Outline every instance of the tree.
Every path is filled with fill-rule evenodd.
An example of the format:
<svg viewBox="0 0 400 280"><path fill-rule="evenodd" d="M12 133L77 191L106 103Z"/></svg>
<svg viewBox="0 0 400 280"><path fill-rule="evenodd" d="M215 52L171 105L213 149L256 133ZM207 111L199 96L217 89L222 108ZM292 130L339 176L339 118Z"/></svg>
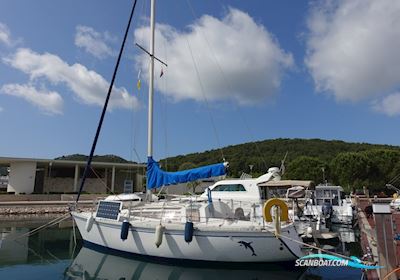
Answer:
<svg viewBox="0 0 400 280"><path fill-rule="evenodd" d="M315 183L319 183L323 181L323 173L322 168L325 168L325 176L327 176L329 170L326 163L321 160L317 158L305 156L300 156L289 163L287 167L285 172L284 177L288 179L311 180L315 182Z"/></svg>
<svg viewBox="0 0 400 280"><path fill-rule="evenodd" d="M186 186L188 191L194 194L197 186L200 185L200 181L196 180L197 181L194 181L186 183ZM185 162L179 166L179 171L190 169L192 169L196 167L196 165L191 162Z"/></svg>
<svg viewBox="0 0 400 280"><path fill-rule="evenodd" d="M190 169L196 168L196 165L194 163L190 162L185 162L179 166L178 170L181 171L185 170Z"/></svg>
<svg viewBox="0 0 400 280"><path fill-rule="evenodd" d="M331 170L335 180L339 184L349 191L353 188L360 188L364 185L370 188L375 188L372 178L377 176L376 173L378 169L374 165L373 161L364 153L349 152L347 153L341 153L334 158L331 163Z"/></svg>

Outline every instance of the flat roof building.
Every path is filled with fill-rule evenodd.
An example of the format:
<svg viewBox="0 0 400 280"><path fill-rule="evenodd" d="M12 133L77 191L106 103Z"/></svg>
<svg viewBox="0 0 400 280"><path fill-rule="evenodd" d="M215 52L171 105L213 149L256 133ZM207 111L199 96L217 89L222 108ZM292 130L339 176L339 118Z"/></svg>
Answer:
<svg viewBox="0 0 400 280"><path fill-rule="evenodd" d="M7 193L23 194L40 193L74 193L78 191L81 178L87 161L59 160L26 158L0 157L0 166L9 168L7 188ZM87 177L83 191L89 193L126 193L138 191L143 191L145 176L145 164L104 162L94 161L91 165L92 168Z"/></svg>

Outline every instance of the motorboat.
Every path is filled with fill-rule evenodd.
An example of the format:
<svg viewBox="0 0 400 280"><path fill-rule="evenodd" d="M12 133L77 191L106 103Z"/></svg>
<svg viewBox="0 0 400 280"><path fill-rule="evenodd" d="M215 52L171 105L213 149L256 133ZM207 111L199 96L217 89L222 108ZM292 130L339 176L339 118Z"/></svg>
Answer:
<svg viewBox="0 0 400 280"><path fill-rule="evenodd" d="M349 225L352 225L354 221L354 208L352 204L351 199L346 197L343 189L341 186L327 185L318 185L310 198L306 201L304 209L304 215L312 217L315 217L322 214L323 217L329 219L333 223Z"/></svg>

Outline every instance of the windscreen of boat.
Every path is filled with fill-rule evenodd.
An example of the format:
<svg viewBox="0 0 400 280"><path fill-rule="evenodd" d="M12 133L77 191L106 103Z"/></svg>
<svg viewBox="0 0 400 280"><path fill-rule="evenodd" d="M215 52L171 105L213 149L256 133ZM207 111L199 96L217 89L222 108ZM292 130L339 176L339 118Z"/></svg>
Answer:
<svg viewBox="0 0 400 280"><path fill-rule="evenodd" d="M242 184L225 184L221 185L218 185L212 189L213 192L218 191L227 191L231 192L246 191L246 190Z"/></svg>

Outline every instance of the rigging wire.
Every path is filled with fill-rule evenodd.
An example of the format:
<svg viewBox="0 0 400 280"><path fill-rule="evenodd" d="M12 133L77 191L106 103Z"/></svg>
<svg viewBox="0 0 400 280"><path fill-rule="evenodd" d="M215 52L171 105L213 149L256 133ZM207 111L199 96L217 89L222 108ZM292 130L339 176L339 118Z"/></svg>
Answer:
<svg viewBox="0 0 400 280"><path fill-rule="evenodd" d="M388 182L388 184L393 184L398 181L399 181L400 177L400 174L397 175Z"/></svg>
<svg viewBox="0 0 400 280"><path fill-rule="evenodd" d="M168 106L168 101L166 96L162 96L165 97L160 100L165 101L161 104L164 110L163 111L164 117L163 119L164 135L165 163L164 170L168 172L168 159L167 159L169 154L168 135L168 110L167 112ZM163 78L163 80L161 81L164 92L167 92L168 86L168 73L164 73ZM163 45L164 51L165 61L168 62L168 51L165 40L163 40Z"/></svg>
<svg viewBox="0 0 400 280"><path fill-rule="evenodd" d="M221 74L221 75L227 86L229 91L233 92L234 91L229 79L227 78L217 57L211 46L211 45L206 35L201 28L200 30L199 28L199 33L201 34L204 39L218 69ZM253 132L250 127L245 117L243 112L235 102L232 103L234 104L235 108L239 113L239 115L242 121L254 143L257 151L263 162L265 168L267 169L268 167L266 161L262 155L262 153L257 141L254 141L255 137ZM194 19L196 19L197 15L190 1L191 0L186 0L187 3Z"/></svg>
<svg viewBox="0 0 400 280"><path fill-rule="evenodd" d="M129 150L130 160L132 162L134 162L134 157L138 163L142 163L141 157L137 151L137 140L140 133L140 126L142 118L141 117L142 114L138 114L134 109L134 101L132 98L132 107L130 124L130 141L131 145ZM132 90L132 94L136 93L137 100L138 100L140 105L144 99L143 94L140 94L140 90L137 87L137 83L134 83ZM146 9L145 4L146 6L147 1L143 1L140 9L139 18L140 19L145 20L145 13ZM132 33L132 44L135 45L135 31L133 28ZM144 177L144 170L136 168L136 170ZM133 167L132 167L129 174L131 180L133 177ZM140 20L133 26L139 27L141 24ZM132 75L132 77L139 75L138 73L141 72L139 64L139 69L137 74L138 75Z"/></svg>
<svg viewBox="0 0 400 280"><path fill-rule="evenodd" d="M223 161L226 161L221 143L217 130L213 116L210 107L208 100L206 96L202 80L201 79L197 64L194 58L194 57L190 43L187 37L185 37L186 42L192 59L196 74L201 90L206 106L212 125L214 132L219 148L221 155Z"/></svg>
<svg viewBox="0 0 400 280"><path fill-rule="evenodd" d="M135 0L131 11L129 19L124 36L124 37L117 60L107 95L100 118L94 139L92 145L91 149L90 154L87 161L81 182L78 194L77 193L76 203L78 202L84 186L91 164L95 150L102 126L107 108L116 76L119 65L122 55L127 37L137 2L137 0Z"/></svg>

